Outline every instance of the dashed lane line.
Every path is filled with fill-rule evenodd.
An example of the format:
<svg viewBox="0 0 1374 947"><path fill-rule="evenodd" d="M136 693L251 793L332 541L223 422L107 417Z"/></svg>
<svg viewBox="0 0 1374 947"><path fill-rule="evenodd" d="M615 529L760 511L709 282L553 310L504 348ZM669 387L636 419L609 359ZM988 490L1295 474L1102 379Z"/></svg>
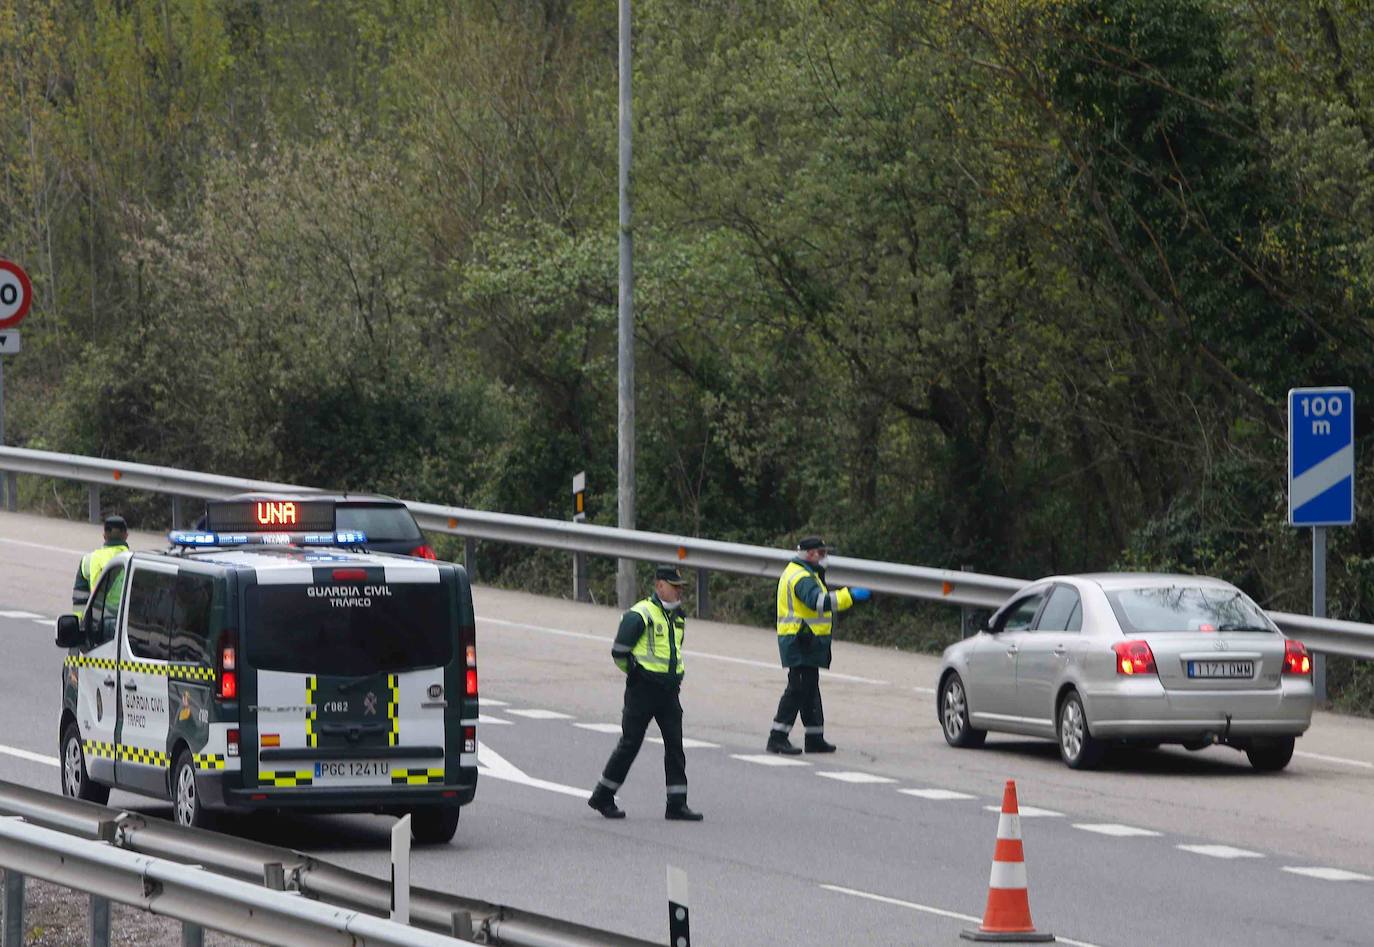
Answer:
<svg viewBox="0 0 1374 947"><path fill-rule="evenodd" d="M39 614L20 610L6 610L0 612L0 618L15 619L27 619L48 621Z"/></svg>
<svg viewBox="0 0 1374 947"><path fill-rule="evenodd" d="M791 756L785 756L774 754L731 754L732 758L759 765L775 767L802 766L812 765L806 761L797 759Z"/></svg>
<svg viewBox="0 0 1374 947"><path fill-rule="evenodd" d="M606 636L507 620L479 617L478 622L525 629L559 636L592 641L605 645L610 643L610 639ZM702 660L711 660L767 669L771 671L779 671L779 664L772 662L767 662L683 649L684 656ZM881 686L889 685L887 681L823 670L823 678Z"/></svg>
<svg viewBox="0 0 1374 947"><path fill-rule="evenodd" d="M710 749L719 748L719 744L683 737L682 744L685 749ZM661 737L651 737L646 737L647 742L663 745L663 741ZM616 731L619 732L618 726Z"/></svg>
<svg viewBox="0 0 1374 947"><path fill-rule="evenodd" d="M478 725L513 725L512 721L507 720L483 714L479 714L478 721Z"/></svg>
<svg viewBox="0 0 1374 947"><path fill-rule="evenodd" d="M622 728L619 724L607 723L573 723L575 727L599 733L615 734L619 734Z"/></svg>
<svg viewBox="0 0 1374 947"><path fill-rule="evenodd" d="M538 720L572 720L572 715L550 710L534 708L536 709L509 709L504 712L509 715Z"/></svg>
<svg viewBox="0 0 1374 947"><path fill-rule="evenodd" d="M1030 806L1023 806L1019 806L1018 813L1021 817L1026 818L1046 817L1047 818L1062 817L1062 813L1056 811ZM1001 812L1001 805L985 805L983 809L993 812Z"/></svg>
<svg viewBox="0 0 1374 947"><path fill-rule="evenodd" d="M506 707L510 705L506 702L485 697L479 697L479 703L481 704L493 707Z"/></svg>
<svg viewBox="0 0 1374 947"><path fill-rule="evenodd" d="M1201 845L1181 844L1174 847L1180 850L1210 857L1230 860L1246 858L1264 858L1263 854L1256 852L1224 845Z"/></svg>
<svg viewBox="0 0 1374 947"><path fill-rule="evenodd" d="M933 801L943 801L968 800L978 798L974 795L950 790L935 788L929 788L921 789L901 789L897 792L915 797Z"/></svg>
<svg viewBox="0 0 1374 947"><path fill-rule="evenodd" d="M896 782L895 779L865 772L855 771L825 771L816 773L818 776L852 784L888 784Z"/></svg>
<svg viewBox="0 0 1374 947"><path fill-rule="evenodd" d="M819 884L820 888L850 896L902 907L919 912L978 925L983 922L980 918L940 908L835 885ZM1099 947L1094 944L1056 936L1056 942L1074 947Z"/></svg>
<svg viewBox="0 0 1374 947"><path fill-rule="evenodd" d="M1091 824L1087 823L1077 823L1072 826L1077 829L1107 836L1123 838L1130 837L1159 837L1162 833L1155 831L1122 824L1110 823Z"/></svg>
<svg viewBox="0 0 1374 947"><path fill-rule="evenodd" d="M1301 757L1360 768L1374 770L1374 763L1316 753L1301 751L1295 751L1294 755Z"/></svg>
<svg viewBox="0 0 1374 947"><path fill-rule="evenodd" d="M1281 871L1321 880L1340 882L1355 881L1374 881L1374 876L1367 875L1336 868L1322 867L1298 867L1284 866Z"/></svg>
<svg viewBox="0 0 1374 947"><path fill-rule="evenodd" d="M60 761L55 757L5 745L0 745L0 754L8 755L21 759L54 767L60 767Z"/></svg>
<svg viewBox="0 0 1374 947"><path fill-rule="evenodd" d="M55 546L7 538L0 538L0 543L64 554L67 555L83 556L90 550L81 550Z"/></svg>

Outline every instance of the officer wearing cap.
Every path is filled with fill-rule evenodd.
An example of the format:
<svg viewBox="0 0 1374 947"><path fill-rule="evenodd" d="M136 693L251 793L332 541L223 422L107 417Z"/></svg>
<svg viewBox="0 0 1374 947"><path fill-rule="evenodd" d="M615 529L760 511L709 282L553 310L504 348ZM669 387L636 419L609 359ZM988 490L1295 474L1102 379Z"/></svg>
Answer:
<svg viewBox="0 0 1374 947"><path fill-rule="evenodd" d="M101 572L114 557L123 552L129 551L127 523L121 515L106 516L103 525L104 545L82 556L74 582L72 600L78 617L82 614Z"/></svg>
<svg viewBox="0 0 1374 947"><path fill-rule="evenodd" d="M831 665L831 637L835 614L871 597L871 591L863 587L828 589L825 579L828 546L819 536L807 536L798 543L797 554L784 569L777 588L776 605L778 641L782 666L788 670L788 683L779 703L766 746L769 752L797 756L803 750L790 743L789 734L799 712L805 731L804 749L809 753L831 753L837 748L824 740L824 718L819 683L819 670Z"/></svg>
<svg viewBox="0 0 1374 947"><path fill-rule="evenodd" d="M624 613L612 650L613 661L627 676L622 715L622 735L588 801L589 806L610 820L624 818L625 812L616 805L615 794L623 783L639 750L651 719L657 722L663 739L667 803L664 817L670 820L700 821L704 816L686 806L687 786L682 731L682 708L678 697L683 674L682 646L685 624L681 601L684 580L675 565L661 565L655 568L654 593Z"/></svg>

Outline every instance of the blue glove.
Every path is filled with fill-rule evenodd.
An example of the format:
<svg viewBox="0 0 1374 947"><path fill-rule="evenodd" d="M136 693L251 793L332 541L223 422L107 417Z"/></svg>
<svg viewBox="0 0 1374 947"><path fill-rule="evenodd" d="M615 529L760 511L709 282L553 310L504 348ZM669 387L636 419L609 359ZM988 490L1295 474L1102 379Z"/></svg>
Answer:
<svg viewBox="0 0 1374 947"><path fill-rule="evenodd" d="M869 600L872 595L872 591L864 587L852 587L849 589L852 599L856 602L863 602Z"/></svg>

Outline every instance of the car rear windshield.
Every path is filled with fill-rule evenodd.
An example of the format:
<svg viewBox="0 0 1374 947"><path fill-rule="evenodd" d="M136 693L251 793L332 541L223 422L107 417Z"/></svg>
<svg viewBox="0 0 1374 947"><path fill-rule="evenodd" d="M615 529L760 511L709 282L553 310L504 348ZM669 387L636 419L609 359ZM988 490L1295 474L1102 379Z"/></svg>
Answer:
<svg viewBox="0 0 1374 947"><path fill-rule="evenodd" d="M1123 629L1131 633L1247 631L1278 631L1259 607L1239 590L1213 587L1179 586L1131 588L1107 592L1108 598Z"/></svg>
<svg viewBox="0 0 1374 947"><path fill-rule="evenodd" d="M454 630L448 591L442 584L275 585L250 587L247 593L245 646L249 663L258 669L336 676L351 676L443 666L452 659Z"/></svg>
<svg viewBox="0 0 1374 947"><path fill-rule="evenodd" d="M336 530L361 530L370 541L421 541L422 535L409 509L402 505L357 505L340 503L336 507Z"/></svg>

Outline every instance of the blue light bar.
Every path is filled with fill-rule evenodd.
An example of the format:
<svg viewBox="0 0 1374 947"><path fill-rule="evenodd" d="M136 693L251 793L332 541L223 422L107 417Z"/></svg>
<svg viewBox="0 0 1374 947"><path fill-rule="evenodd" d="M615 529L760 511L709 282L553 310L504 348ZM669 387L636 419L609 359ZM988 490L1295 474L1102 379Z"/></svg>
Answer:
<svg viewBox="0 0 1374 947"><path fill-rule="evenodd" d="M219 533L204 531L169 531L168 538L172 545L191 548L203 548L248 545L343 546L366 545L367 539L365 532L358 530L343 530L330 533L295 534L291 533Z"/></svg>

